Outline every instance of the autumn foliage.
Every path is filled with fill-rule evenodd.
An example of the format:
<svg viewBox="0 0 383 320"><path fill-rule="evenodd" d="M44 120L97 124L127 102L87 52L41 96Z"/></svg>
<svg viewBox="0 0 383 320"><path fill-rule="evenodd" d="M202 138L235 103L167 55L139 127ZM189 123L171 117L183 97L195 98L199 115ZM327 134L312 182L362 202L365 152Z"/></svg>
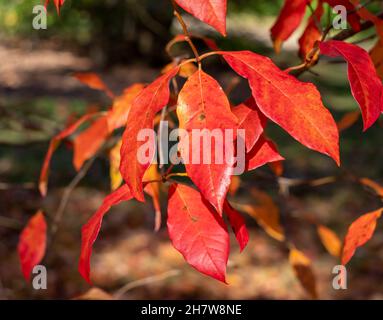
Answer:
<svg viewBox="0 0 383 320"><path fill-rule="evenodd" d="M173 59L172 63L165 67L162 74L150 84L133 84L120 95L115 95L95 73L77 74L73 76L90 88L103 91L111 100L111 107L105 112L91 112L80 117L52 139L40 176L40 190L43 197L48 191L49 164L54 151L61 141L79 131L86 122L89 126L74 137L73 166L80 172L85 163L101 152L108 151L110 155L112 193L106 197L98 210L83 227L79 271L86 281L91 282L90 263L92 248L100 230L103 218L110 208L123 201L146 201L147 195L153 200L156 216L156 230L161 226L161 203L166 203L160 196L163 191L167 192L167 226L169 236L174 246L195 269L222 282L226 282L226 268L229 255L229 229L233 230L240 249L245 249L249 236L242 213L252 216L271 237L286 244L290 251L290 262L301 283L313 297L317 296L310 259L287 240L279 218L279 209L268 195L259 190L252 190L251 195L261 204L257 207L231 203L228 195L240 180L233 173L236 152L234 144L227 146L225 151L232 155L229 161L222 164L185 164L185 171L181 172L172 165L165 168L155 162L143 164L137 160L137 154L144 141L138 141L137 136L142 129L158 129L159 122L175 111L174 125L185 130L186 134L180 137L178 148L180 157L185 157L192 151L186 141L194 129L215 129L223 132L227 129L245 129L246 172L269 163L275 175L282 175L284 156L279 154L276 144L266 135L265 130L269 122L275 123L297 141L308 148L331 157L337 166L341 165L339 146L339 127L314 84L299 80L298 76L323 59L342 58L347 64L351 93L359 105L365 130L373 126L383 111L382 60L382 45L383 41L382 20L353 0L333 1L320 0L315 2L308 0L287 0L270 32L276 52L282 50L283 44L302 24L306 26L299 42L302 64L282 70L268 57L249 51L220 51L212 39L203 39L210 52L199 55L180 12L180 8L217 30L221 35L226 36L226 0L172 0L174 11L184 31L184 35L178 35L169 43L167 51L178 42L188 42L194 57L185 60ZM371 238L382 209L363 215L351 224L343 243L333 231L322 225L318 225L318 236L327 250L346 264L352 257L356 249ZM21 234L19 248L20 259L25 279L29 278L32 267L42 261L46 244L46 223L42 212L33 216ZM341 31L333 31L331 24L324 25L324 11L338 4L343 4L348 10L349 33L355 34L367 24L374 24L379 40L371 53L357 45L347 42ZM252 95L235 107L214 76L204 71L204 60L212 56L220 57L224 68L230 68L248 83ZM382 198L383 188L368 178L359 182L373 190ZM357 121L359 113L353 116L343 127ZM58 12L65 1L54 1ZM117 128L125 128L121 138L116 133ZM180 89L181 77L187 79ZM308 21L304 18L306 13L310 14ZM212 144L212 155L217 152Z"/></svg>

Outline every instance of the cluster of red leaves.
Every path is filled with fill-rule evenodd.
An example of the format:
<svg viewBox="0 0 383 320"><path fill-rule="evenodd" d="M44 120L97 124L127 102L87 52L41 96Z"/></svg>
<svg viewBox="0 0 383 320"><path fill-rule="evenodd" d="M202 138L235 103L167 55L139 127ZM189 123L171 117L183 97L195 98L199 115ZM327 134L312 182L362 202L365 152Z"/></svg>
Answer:
<svg viewBox="0 0 383 320"><path fill-rule="evenodd" d="M98 235L103 217L113 205L135 198L140 201L145 202L144 191L153 197L156 211L160 211L158 183L167 178L159 176L155 165L140 163L137 158L138 149L146 142L136 139L141 129L154 129L158 113L171 102L175 101L179 127L185 130L186 136L180 136L179 149L181 157L185 157L191 152L186 142L193 129L227 130L245 129L246 135L246 171L253 170L267 163L273 163L275 172L281 174L280 161L284 159L278 152L274 143L264 133L268 120L276 123L294 138L307 147L332 157L340 165L338 127L328 109L324 106L319 92L313 84L304 82L280 69L268 58L250 51L220 51L210 39L203 40L215 52L210 54L220 55L237 74L248 81L252 96L241 104L233 107L218 81L202 70L200 57L176 64L168 65L161 76L148 85L136 84L126 89L122 95L116 98L109 88L95 74L76 74L76 78L92 88L103 91L115 101L107 112L85 115L52 139L41 174L40 187L42 195L46 194L49 163L53 152L61 140L71 135L87 120L97 116L96 121L74 138L74 166L78 171L87 159L93 156L118 127L125 127L120 147L120 157L114 156L113 163L119 164L119 172L124 184L104 199L103 204L83 228L79 269L82 276L90 283L90 259L93 245ZM242 251L248 242L248 234L243 218L230 204L227 197L230 187L237 178L233 176L234 157L235 151L233 146L226 146L228 154L233 155L230 161L223 164L186 164L186 173L194 186L177 183L170 185L168 192L167 227L174 246L184 257L187 262L201 272L225 282L227 260L229 255L229 237L225 219L225 214ZM333 40L325 41L320 25L324 2L334 7L339 1L319 0L299 41L301 57L306 60L309 55L341 56L348 64L348 76L353 96L360 106L365 130L375 123L383 109L383 86L368 52L353 44ZM24 274L27 279L32 266L41 260L45 246L45 237L35 236L38 232L45 232L45 222L39 213L29 223L21 236L19 250ZM309 0L287 0L271 32L275 48L278 52L283 42L289 38L302 22ZM212 26L222 34L226 35L226 0L174 0L177 4L197 18ZM360 218L352 224L346 237L342 255L342 263L347 263L357 247L365 243L372 235L377 219L381 214L381 209ZM264 205L257 208L242 207L242 211L254 216L265 231L279 241L285 241L283 230L279 224L278 208L263 193L255 192L254 197L260 198ZM303 285L315 298L316 294L309 258L293 247L290 252L290 260ZM358 30L363 20L373 21L380 32L381 21L364 9L356 10L356 1L341 0L346 7L355 10L349 17L349 23L354 30ZM341 244L335 234L324 226L319 226L318 233L324 245L332 255L339 256ZM170 84L178 75L188 78L177 96L172 96ZM189 36L179 35L172 40L171 44L190 40ZM211 146L212 159L215 153L215 146ZM60 7L64 1L56 1L56 7ZM194 67L194 62L198 62L199 68Z"/></svg>

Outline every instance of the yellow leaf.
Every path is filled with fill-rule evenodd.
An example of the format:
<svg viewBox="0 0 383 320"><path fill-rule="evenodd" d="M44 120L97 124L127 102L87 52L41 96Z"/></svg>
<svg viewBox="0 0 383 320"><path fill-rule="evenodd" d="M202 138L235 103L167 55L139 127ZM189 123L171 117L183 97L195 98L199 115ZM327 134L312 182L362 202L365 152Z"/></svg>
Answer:
<svg viewBox="0 0 383 320"><path fill-rule="evenodd" d="M120 151L122 143L122 139L110 150L109 154L110 166L110 176L111 190L113 191L117 189L122 184L123 180L119 170L120 160Z"/></svg>
<svg viewBox="0 0 383 320"><path fill-rule="evenodd" d="M322 225L318 225L317 231L322 243L328 252L335 257L339 258L341 253L342 243L341 241L335 233L330 229Z"/></svg>
<svg viewBox="0 0 383 320"><path fill-rule="evenodd" d="M155 180L156 182L152 182L147 184L144 189L144 191L152 197L153 204L155 209L155 228L154 226L155 231L159 231L161 224L161 215L160 192L160 182L157 182L161 180L161 176L158 171L157 166L156 164L151 164L144 174L143 181L153 181Z"/></svg>

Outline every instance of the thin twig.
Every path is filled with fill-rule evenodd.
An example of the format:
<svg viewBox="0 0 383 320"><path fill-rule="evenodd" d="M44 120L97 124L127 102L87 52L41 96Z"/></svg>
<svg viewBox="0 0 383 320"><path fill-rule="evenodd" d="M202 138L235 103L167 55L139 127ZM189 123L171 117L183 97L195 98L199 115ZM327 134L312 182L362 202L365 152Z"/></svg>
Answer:
<svg viewBox="0 0 383 320"><path fill-rule="evenodd" d="M94 162L96 158L97 157L93 157L84 164L84 165L66 188L62 197L58 208L52 220L51 233L52 238L53 238L57 231L68 203L71 195L73 191L79 183L85 176Z"/></svg>
<svg viewBox="0 0 383 320"><path fill-rule="evenodd" d="M129 291L133 289L138 287L147 285L165 280L169 278L177 276L181 274L181 270L175 269L163 273L158 275L152 276L134 281L128 283L124 286L116 291L113 295L116 299L120 299Z"/></svg>

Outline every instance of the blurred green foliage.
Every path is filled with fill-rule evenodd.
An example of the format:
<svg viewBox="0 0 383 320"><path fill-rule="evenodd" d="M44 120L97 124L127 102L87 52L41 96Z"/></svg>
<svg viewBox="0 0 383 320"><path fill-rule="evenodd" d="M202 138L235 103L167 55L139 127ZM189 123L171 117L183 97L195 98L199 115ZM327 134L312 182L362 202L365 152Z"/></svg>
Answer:
<svg viewBox="0 0 383 320"><path fill-rule="evenodd" d="M49 5L48 16L48 30L40 31L37 36L36 33L32 28L32 20L34 16L32 12L33 7L42 3L44 0L0 0L0 32L4 35L11 35L47 37L55 36L65 40L77 41L80 44L86 44L90 42L95 34L94 30L99 30L101 26L105 26L104 21L109 20L114 26L114 28L123 27L128 34L133 21L140 20L146 20L145 23L152 20L149 24L154 22L153 26L155 29L155 21L166 27L166 20L171 19L170 1L166 0L161 1L143 0L66 0L60 18L55 12L53 2ZM229 0L229 8L228 13L243 12L253 12L259 15L276 15L281 6L282 0ZM132 20L121 25L121 19L126 21L126 17Z"/></svg>

